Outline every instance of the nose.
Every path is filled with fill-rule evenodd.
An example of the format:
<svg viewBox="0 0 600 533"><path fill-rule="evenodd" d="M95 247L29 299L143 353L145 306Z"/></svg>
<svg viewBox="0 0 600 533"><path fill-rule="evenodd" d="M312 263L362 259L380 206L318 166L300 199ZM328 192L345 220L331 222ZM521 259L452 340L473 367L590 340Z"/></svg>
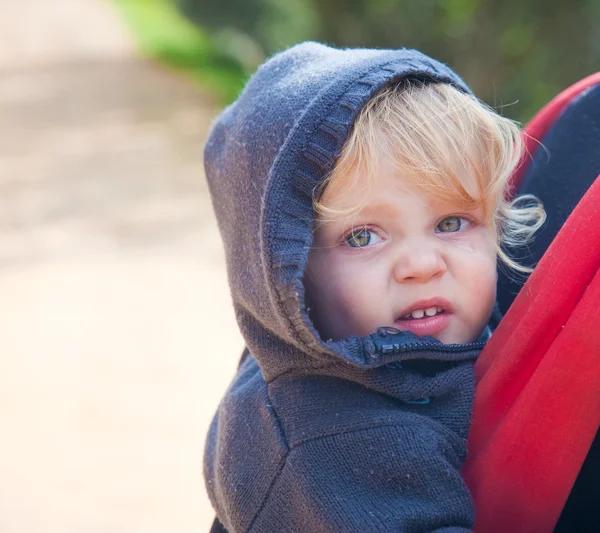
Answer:
<svg viewBox="0 0 600 533"><path fill-rule="evenodd" d="M447 270L447 265L445 260L438 245L426 238L415 238L404 242L400 245L395 258L394 267L394 276L395 280L401 283L413 282L424 283L429 281L434 278L442 276Z"/></svg>

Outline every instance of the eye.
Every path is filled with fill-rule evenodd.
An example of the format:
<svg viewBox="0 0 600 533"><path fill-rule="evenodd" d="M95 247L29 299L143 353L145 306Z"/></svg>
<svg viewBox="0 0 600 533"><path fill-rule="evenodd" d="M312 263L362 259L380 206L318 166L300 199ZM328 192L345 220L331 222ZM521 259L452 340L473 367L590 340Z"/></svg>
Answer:
<svg viewBox="0 0 600 533"><path fill-rule="evenodd" d="M363 248L381 241L381 238L373 231L365 227L361 227L359 228L353 228L350 233L345 236L343 240L344 244L350 247L357 248Z"/></svg>
<svg viewBox="0 0 600 533"><path fill-rule="evenodd" d="M469 226L470 222L466 219L461 217L455 216L450 216L445 218L439 222L435 229L436 233L457 232L465 229Z"/></svg>

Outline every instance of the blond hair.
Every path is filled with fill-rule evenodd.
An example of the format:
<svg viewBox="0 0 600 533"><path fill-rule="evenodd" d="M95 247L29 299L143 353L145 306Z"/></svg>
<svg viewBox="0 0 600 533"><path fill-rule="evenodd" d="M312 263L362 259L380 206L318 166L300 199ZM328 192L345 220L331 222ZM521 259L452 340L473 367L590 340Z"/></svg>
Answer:
<svg viewBox="0 0 600 533"><path fill-rule="evenodd" d="M314 206L319 217L349 215L360 210L364 204L343 212L326 207L319 200L325 187L342 192L356 186L366 187L364 198L368 198L368 190L376 184L378 162L384 154L391 157L394 164L401 169L411 185L426 194L452 203L465 210L481 209L494 240L498 256L504 264L518 272L528 272L532 270L519 264L508 256L503 247L527 244L544 222L546 215L541 203L533 195L525 195L512 200L507 199L509 179L518 165L524 150L521 131L516 123L500 115L474 97L444 83L405 82L386 87L369 101L361 111L336 165L321 187L315 191ZM364 183L348 183L348 176L357 176L356 168L365 179Z"/></svg>

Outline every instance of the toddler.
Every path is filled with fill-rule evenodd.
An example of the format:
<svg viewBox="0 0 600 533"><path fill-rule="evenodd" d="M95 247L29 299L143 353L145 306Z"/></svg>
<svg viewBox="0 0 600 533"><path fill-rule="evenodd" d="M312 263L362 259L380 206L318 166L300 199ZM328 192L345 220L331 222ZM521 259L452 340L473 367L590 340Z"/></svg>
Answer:
<svg viewBox="0 0 600 533"><path fill-rule="evenodd" d="M229 532L470 532L474 522L473 502L459 472L465 458L474 388L473 363L489 336L496 295L496 262L526 272L505 253L505 247L527 241L545 220L538 203L516 204L505 199L508 180L523 154L519 128L475 99L461 79L447 67L413 50L339 50L308 42L273 57L257 71L239 98L215 123L205 149L206 173L226 251L228 272L236 315L246 343L240 369L221 404L209 432L205 456L205 476L209 494L223 528Z"/></svg>

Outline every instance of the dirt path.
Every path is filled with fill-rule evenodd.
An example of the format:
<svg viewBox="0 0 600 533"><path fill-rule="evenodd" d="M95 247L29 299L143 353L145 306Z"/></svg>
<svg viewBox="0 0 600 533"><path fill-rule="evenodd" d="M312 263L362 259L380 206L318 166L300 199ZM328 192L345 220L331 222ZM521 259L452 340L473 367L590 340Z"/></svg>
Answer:
<svg viewBox="0 0 600 533"><path fill-rule="evenodd" d="M111 6L98 0L0 0L0 381L0 423L3 435L0 446L0 530L4 533L207 532L212 514L204 492L201 461L204 435L214 409L235 368L242 341L237 332L227 290L223 256L202 172L202 144L214 110L210 102L183 80L139 58Z"/></svg>

